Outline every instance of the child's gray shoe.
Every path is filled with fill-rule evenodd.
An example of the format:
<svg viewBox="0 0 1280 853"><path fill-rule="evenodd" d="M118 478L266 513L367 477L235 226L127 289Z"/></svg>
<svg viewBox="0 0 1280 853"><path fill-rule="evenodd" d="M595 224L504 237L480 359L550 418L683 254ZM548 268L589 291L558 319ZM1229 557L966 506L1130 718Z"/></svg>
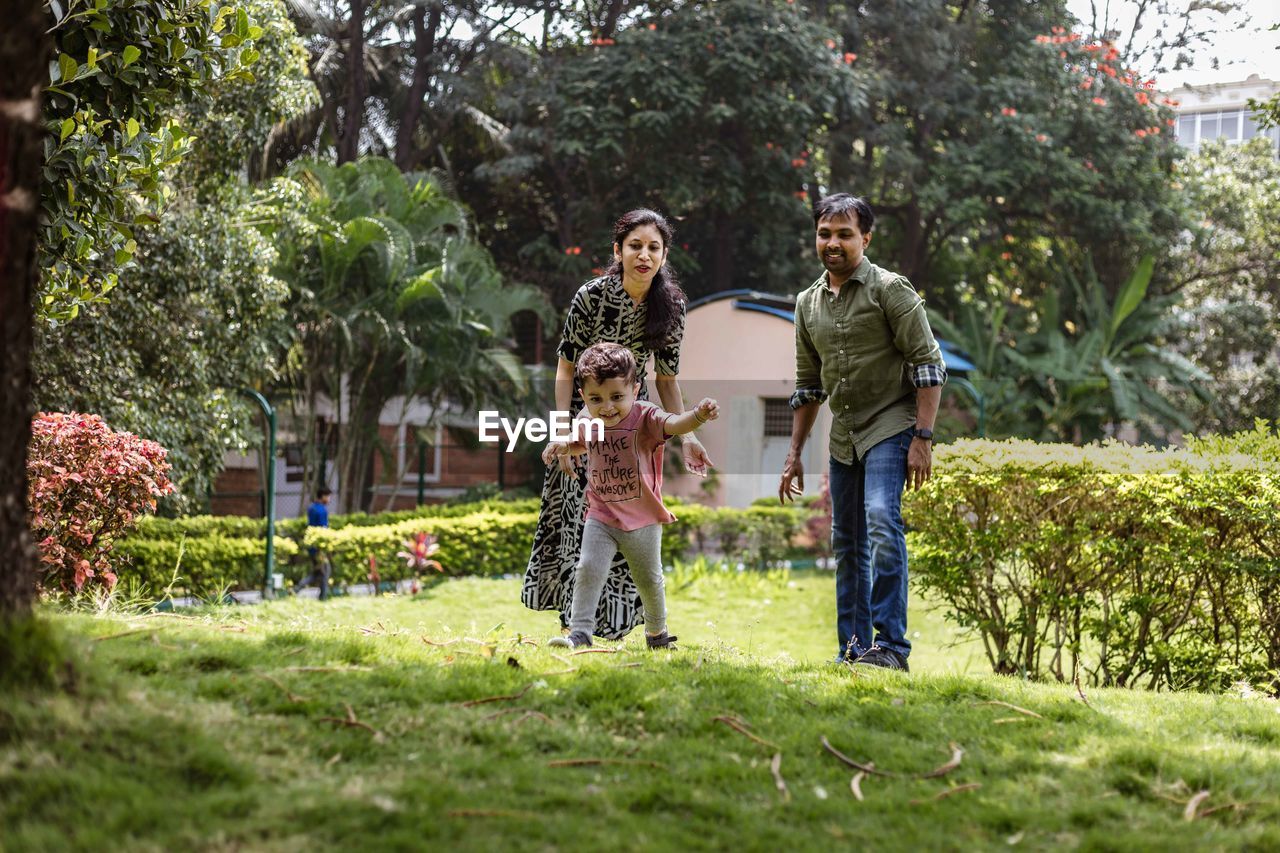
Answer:
<svg viewBox="0 0 1280 853"><path fill-rule="evenodd" d="M551 638L546 644L550 647L576 648L585 647L592 647L592 641L590 635L583 631L574 631L566 636L559 636Z"/></svg>

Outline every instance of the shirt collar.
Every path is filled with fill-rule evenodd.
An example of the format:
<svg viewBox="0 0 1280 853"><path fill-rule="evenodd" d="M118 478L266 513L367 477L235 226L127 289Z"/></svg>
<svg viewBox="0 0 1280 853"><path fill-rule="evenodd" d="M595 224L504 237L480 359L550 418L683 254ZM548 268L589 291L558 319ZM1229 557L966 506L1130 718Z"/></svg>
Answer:
<svg viewBox="0 0 1280 853"><path fill-rule="evenodd" d="M865 284L871 272L871 264L865 254L849 280L854 281L861 284ZM830 290L829 275L829 271L824 271L820 279L823 288Z"/></svg>

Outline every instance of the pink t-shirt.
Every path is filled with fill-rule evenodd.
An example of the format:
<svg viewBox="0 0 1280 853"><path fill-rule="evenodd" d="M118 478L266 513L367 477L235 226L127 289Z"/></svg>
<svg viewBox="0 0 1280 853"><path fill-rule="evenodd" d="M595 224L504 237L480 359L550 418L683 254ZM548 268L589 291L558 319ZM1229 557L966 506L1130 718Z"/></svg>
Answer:
<svg viewBox="0 0 1280 853"><path fill-rule="evenodd" d="M671 415L652 403L638 400L626 417L616 425L605 429L603 441L588 441L587 517L626 532L657 523L669 523L677 520L663 504L661 494L663 453L666 436L664 426Z"/></svg>

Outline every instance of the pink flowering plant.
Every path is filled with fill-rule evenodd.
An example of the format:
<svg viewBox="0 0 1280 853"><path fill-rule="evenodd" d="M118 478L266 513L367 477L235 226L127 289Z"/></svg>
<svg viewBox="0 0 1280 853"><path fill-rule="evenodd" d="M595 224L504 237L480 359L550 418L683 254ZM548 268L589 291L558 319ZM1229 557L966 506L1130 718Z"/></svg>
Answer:
<svg viewBox="0 0 1280 853"><path fill-rule="evenodd" d="M441 550L436 537L421 531L414 534L412 538L404 541L404 550L399 551L397 555L406 561L406 568L415 575L425 569L433 569L438 572L443 572L443 566L439 561L432 558Z"/></svg>
<svg viewBox="0 0 1280 853"><path fill-rule="evenodd" d="M141 513L154 511L157 499L174 491L164 447L126 432L113 432L99 416L71 413L40 413L33 421L28 466L29 500L32 516L32 531L38 542L40 557L40 586L44 592L76 593L93 583L110 591L118 581L109 559L116 540L132 526Z"/></svg>

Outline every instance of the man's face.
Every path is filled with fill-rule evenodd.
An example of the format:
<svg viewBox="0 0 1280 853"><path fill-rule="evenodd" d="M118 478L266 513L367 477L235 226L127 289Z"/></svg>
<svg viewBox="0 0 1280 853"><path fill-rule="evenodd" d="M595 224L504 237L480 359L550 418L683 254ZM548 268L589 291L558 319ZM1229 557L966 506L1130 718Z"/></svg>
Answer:
<svg viewBox="0 0 1280 853"><path fill-rule="evenodd" d="M862 233L855 213L820 218L816 230L816 248L818 255L825 267L832 276L842 281L851 277L863 258L864 252L871 240L871 233Z"/></svg>
<svg viewBox="0 0 1280 853"><path fill-rule="evenodd" d="M628 382L626 378L616 377L598 383L586 379L582 384L582 397L591 417L600 419L607 427L611 427L622 421L628 415L635 403L639 388L638 382Z"/></svg>

